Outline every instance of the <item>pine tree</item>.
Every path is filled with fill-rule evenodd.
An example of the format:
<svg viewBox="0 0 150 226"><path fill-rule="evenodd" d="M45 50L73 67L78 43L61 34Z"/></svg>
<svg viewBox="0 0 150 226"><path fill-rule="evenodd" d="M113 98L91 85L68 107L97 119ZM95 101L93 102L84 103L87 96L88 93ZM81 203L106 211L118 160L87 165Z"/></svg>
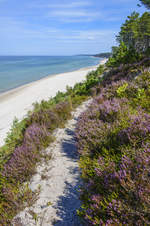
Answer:
<svg viewBox="0 0 150 226"><path fill-rule="evenodd" d="M150 9L150 0L140 0L141 3L148 9Z"/></svg>

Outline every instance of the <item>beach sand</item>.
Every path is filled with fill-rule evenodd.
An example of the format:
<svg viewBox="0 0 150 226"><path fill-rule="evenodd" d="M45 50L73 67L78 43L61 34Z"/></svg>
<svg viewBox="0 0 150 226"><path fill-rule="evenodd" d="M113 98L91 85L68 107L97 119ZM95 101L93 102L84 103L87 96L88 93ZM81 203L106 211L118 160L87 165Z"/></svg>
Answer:
<svg viewBox="0 0 150 226"><path fill-rule="evenodd" d="M0 146L2 146L7 135L11 127L13 121L15 117L20 120L24 118L29 110L32 110L33 106L33 103L38 102L42 100L47 100L51 97L54 97L58 91L62 91L63 93L66 89L66 86L73 86L78 82L85 80L87 74L93 70L96 70L99 65L95 66L94 66L81 69L76 71L59 74L55 75L51 75L39 80L20 87L7 92L0 95ZM108 59L105 59L100 62L100 64L104 64L107 60Z"/></svg>

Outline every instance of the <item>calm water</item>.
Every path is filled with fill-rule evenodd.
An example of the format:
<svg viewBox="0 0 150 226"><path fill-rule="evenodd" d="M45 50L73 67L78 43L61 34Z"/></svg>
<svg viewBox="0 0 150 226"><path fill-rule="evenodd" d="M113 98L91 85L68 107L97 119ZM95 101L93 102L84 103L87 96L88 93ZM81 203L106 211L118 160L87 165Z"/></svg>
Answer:
<svg viewBox="0 0 150 226"><path fill-rule="evenodd" d="M4 92L9 90L20 86L40 79L49 75L57 74L65 72L73 71L81 68L95 65L99 63L100 59L101 58L97 58L86 56L71 56L59 57L45 56L23 56L19 57L13 56L0 56L0 93Z"/></svg>

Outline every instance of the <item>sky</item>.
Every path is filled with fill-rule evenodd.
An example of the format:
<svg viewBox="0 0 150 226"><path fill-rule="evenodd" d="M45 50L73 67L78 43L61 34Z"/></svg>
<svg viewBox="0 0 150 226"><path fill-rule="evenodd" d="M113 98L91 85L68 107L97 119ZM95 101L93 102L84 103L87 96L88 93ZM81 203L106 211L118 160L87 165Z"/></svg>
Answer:
<svg viewBox="0 0 150 226"><path fill-rule="evenodd" d="M117 44L114 37L118 34L121 25L132 11L144 12L144 7L139 8L137 5L140 1L136 0L0 0L0 55L47 55L51 56L56 55L90 54L111 51L111 47Z"/></svg>

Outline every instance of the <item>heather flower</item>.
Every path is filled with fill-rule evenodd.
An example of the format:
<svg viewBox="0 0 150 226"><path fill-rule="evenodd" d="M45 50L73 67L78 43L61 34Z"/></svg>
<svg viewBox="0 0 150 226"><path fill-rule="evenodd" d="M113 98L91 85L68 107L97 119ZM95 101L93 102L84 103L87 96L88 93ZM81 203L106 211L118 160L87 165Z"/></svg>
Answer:
<svg viewBox="0 0 150 226"><path fill-rule="evenodd" d="M150 115L149 115L145 113L144 115L142 111L138 111L140 112L136 115L134 115L132 116L132 120L130 125L131 126L127 128L122 130L118 133L118 139L120 140L121 144L125 144L130 143L131 145L136 146L138 145L139 147L141 146L150 139Z"/></svg>
<svg viewBox="0 0 150 226"><path fill-rule="evenodd" d="M50 137L50 133L47 130L45 126L40 126L36 124L33 124L27 128L24 135L24 143L28 144L29 146L32 142L36 147L39 147L45 144L45 143L48 139Z"/></svg>
<svg viewBox="0 0 150 226"><path fill-rule="evenodd" d="M24 144L19 147L16 148L9 161L5 164L3 172L3 176L9 179L10 180L22 181L31 173L31 169L32 169L35 162L39 157L39 156L34 145L29 146L29 145Z"/></svg>
<svg viewBox="0 0 150 226"><path fill-rule="evenodd" d="M45 144L49 141L50 137L50 135L47 131L45 127L41 127L36 124L33 124L26 129L24 136L24 140L22 145L18 147L16 147L13 153L10 158L6 163L4 166L3 175L5 177L11 179L9 180L14 180L23 182L33 171L35 163L40 159L40 154L38 150L40 147L45 146Z"/></svg>
<svg viewBox="0 0 150 226"><path fill-rule="evenodd" d="M117 89L126 82L124 80L117 82L111 81L111 83L105 83L105 87L101 87L101 93L94 100L90 107L81 116L78 122L76 131L77 145L80 156L80 166L82 170L82 177L84 181L84 184L82 188L81 199L83 202L83 209L82 214L85 218L88 225L150 225L150 220L149 214L150 210L150 115L144 110L143 105L136 107L138 105L133 105L133 99L137 97L139 87L136 82L130 83L128 81L128 85L124 91L124 96L127 98L114 98ZM113 78L117 79L118 74Z"/></svg>

